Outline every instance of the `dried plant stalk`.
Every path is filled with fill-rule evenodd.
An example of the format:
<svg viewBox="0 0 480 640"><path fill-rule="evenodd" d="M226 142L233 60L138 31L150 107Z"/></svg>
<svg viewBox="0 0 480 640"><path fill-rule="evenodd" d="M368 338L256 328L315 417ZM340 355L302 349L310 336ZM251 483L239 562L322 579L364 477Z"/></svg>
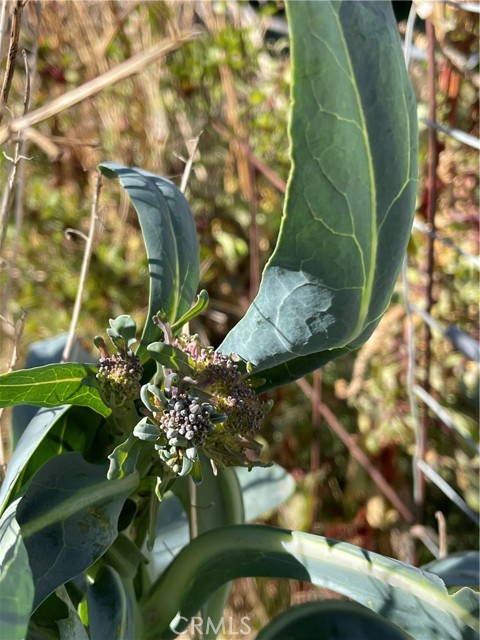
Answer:
<svg viewBox="0 0 480 640"><path fill-rule="evenodd" d="M0 144L5 143L8 139L17 135L26 129L35 125L86 99L142 70L149 64L175 50L184 43L190 41L199 35L199 31L192 30L180 34L174 38L165 40L153 46L148 50L134 56L98 77L93 79L53 100L47 104L31 112L27 115L14 120L0 129Z"/></svg>
<svg viewBox="0 0 480 640"><path fill-rule="evenodd" d="M23 9L26 3L26 0L16 0L14 7L9 47L6 70L4 75L0 97L0 123L2 121L6 106L14 73L17 53L18 49L18 42L20 34L20 26Z"/></svg>

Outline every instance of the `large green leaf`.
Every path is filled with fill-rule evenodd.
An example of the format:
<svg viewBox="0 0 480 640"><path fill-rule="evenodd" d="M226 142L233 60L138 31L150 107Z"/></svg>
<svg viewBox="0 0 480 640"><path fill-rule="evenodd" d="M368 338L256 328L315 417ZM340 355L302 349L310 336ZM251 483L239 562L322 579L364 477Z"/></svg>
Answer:
<svg viewBox="0 0 480 640"><path fill-rule="evenodd" d="M194 485L191 478L179 478L173 486L173 490L183 506L181 509L174 495L167 495L159 510L154 548L150 558L149 569L150 575L155 579L170 562L173 554L189 541L189 523L191 532L195 535L220 527L231 524L243 523L245 518L241 485L233 468L220 468L215 475L208 461L202 456L203 481L198 485ZM211 624L203 628L202 636L207 639L215 639L214 629L221 619L229 591L229 584L223 584L202 603L202 621L210 620Z"/></svg>
<svg viewBox="0 0 480 640"><path fill-rule="evenodd" d="M29 345L27 356L24 368L28 369L54 363L61 363L68 337L66 333L35 342ZM12 446L15 447L20 437L35 415L38 410L36 406L22 405L16 405L13 410L11 423L12 429ZM83 349L77 338L74 339L68 362L78 362L95 364L95 360L90 353Z"/></svg>
<svg viewBox="0 0 480 640"><path fill-rule="evenodd" d="M200 507L199 512L200 518L199 529L202 531L242 521L235 484L231 476L232 472L237 476L243 499L244 521L251 522L266 512L276 508L291 496L295 488L295 482L292 476L279 465L274 464L267 468L253 467L250 471L246 468L227 468L220 471L218 486L212 483L208 475L204 482L198 486L200 505L211 504L207 509ZM182 478L175 481L174 490L181 497L181 501L174 492L168 492L160 505L157 520L156 537L153 551L149 553L149 563L148 568L152 579L156 579L166 568L172 559L189 542L188 503L187 478ZM208 493L213 484L213 492Z"/></svg>
<svg viewBox="0 0 480 640"><path fill-rule="evenodd" d="M16 517L21 531L22 540L26 547L35 585L34 608L57 587L78 575L87 568L104 553L116 538L118 518L125 501L139 484L137 473L118 481L107 481L107 466L87 463L79 453L70 453L50 459L34 476L25 494L18 504Z"/></svg>
<svg viewBox="0 0 480 640"><path fill-rule="evenodd" d="M252 522L267 512L277 508L281 503L285 501L294 493L296 484L293 476L280 466L275 464L265 468L258 467L254 467L250 470L244 467L235 468L242 489L245 511L245 521Z"/></svg>
<svg viewBox="0 0 480 640"><path fill-rule="evenodd" d="M111 566L102 566L98 572L94 582L88 590L87 598L89 618L90 640L104 640L110 638L118 640L134 640L134 625L132 604L118 573Z"/></svg>
<svg viewBox="0 0 480 640"><path fill-rule="evenodd" d="M95 461L100 458L104 459L109 435L108 429L104 428L105 420L100 415L85 407L64 405L54 408L43 408L39 410L23 433L14 450L8 465L5 477L0 490L0 513L9 502L20 494L35 472L51 458L64 453L74 451L80 451L91 461Z"/></svg>
<svg viewBox="0 0 480 640"><path fill-rule="evenodd" d="M5 512L0 521L0 637L10 640L24 640L34 596L34 584L27 553L24 543L20 535L20 528L16 519L16 510L18 502L11 505Z"/></svg>
<svg viewBox="0 0 480 640"><path fill-rule="evenodd" d="M278 244L264 272L259 292L245 316L228 335L220 347L221 352L235 352L250 363L266 382L265 388L297 377L364 343L377 325L390 299L403 258L411 228L416 192L417 162L417 134L415 102L404 64L397 26L389 2L336 1L287 2L287 10L290 28L293 73L291 94L292 108L290 127L292 166Z"/></svg>
<svg viewBox="0 0 480 640"><path fill-rule="evenodd" d="M423 569L439 576L445 583L447 587L469 586L478 588L480 585L480 553L477 551L463 551L450 554L443 558L434 560L423 566Z"/></svg>
<svg viewBox="0 0 480 640"><path fill-rule="evenodd" d="M92 409L103 416L108 416L112 410L104 404L97 389L84 384L82 380L98 371L93 366L76 363L60 363L42 366L26 370L13 371L0 376L0 407L16 405L32 405L44 407L55 407L66 404L84 406Z"/></svg>
<svg viewBox="0 0 480 640"><path fill-rule="evenodd" d="M129 168L113 162L104 162L98 166L103 174L110 178L117 177L128 193L137 212L147 253L150 277L150 290L148 316L137 355L143 358L147 344L157 341L162 336L159 328L153 323L152 318L158 311L163 311L171 325L189 310L198 286L199 274L199 249L193 217L187 202L183 195L173 183L152 173L136 168Z"/></svg>
<svg viewBox="0 0 480 640"><path fill-rule="evenodd" d="M307 581L336 591L383 615L418 640L432 640L442 629L442 640L476 640L479 626L475 608L479 596L472 591L460 598L449 596L444 584L438 577L403 563L360 548L353 545L309 534L253 525L237 525L208 532L192 541L172 562L167 570L153 586L149 595L141 605L144 617L149 623L146 639L160 638L172 638L201 607L202 602L225 581L248 576L271 576Z"/></svg>
<svg viewBox="0 0 480 640"><path fill-rule="evenodd" d="M0 512L2 512L8 504L15 486L20 487L22 484L22 478L24 471L30 460L48 433L49 429L53 427L57 421L62 420L66 412L70 409L69 405L62 406L49 409L41 409L31 421L20 440L9 462L5 476L0 489Z"/></svg>
<svg viewBox="0 0 480 640"><path fill-rule="evenodd" d="M308 602L291 608L275 618L257 634L256 640L320 640L371 640L375 639L390 640L411 640L411 636L404 633L401 629L365 607L352 602L333 600Z"/></svg>

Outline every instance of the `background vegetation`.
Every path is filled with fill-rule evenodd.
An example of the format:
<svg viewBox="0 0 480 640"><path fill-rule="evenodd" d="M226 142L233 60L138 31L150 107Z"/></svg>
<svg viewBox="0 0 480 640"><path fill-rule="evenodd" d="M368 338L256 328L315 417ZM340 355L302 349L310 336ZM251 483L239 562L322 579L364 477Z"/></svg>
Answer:
<svg viewBox="0 0 480 640"><path fill-rule="evenodd" d="M216 345L243 314L258 287L261 271L275 243L289 168L287 125L290 65L287 28L280 2L183 2L176 0L157 2L3 2L1 53L5 71L15 9L23 8L16 67L1 126L23 115L26 86L30 85L29 113L169 39L181 38L169 54L139 66L137 73L120 81L106 78L101 90L69 107L63 106L22 133L20 148L13 133L4 144L0 165L0 184L4 186L2 210L8 217L0 267L0 371L23 364L29 344L69 330L89 225L95 167L103 159L142 167L180 183L188 158L193 159L186 195L195 217L202 250L202 286L212 299L207 313L191 327L208 343ZM307 379L270 393L275 402L264 428L265 455L289 469L298 482L295 494L268 522L341 539L417 564L449 551L477 548L478 452L468 441L478 442L478 153L478 14L447 3L436 3L426 25L417 19L410 70L419 105L419 115L470 135L469 144L421 124L421 169L416 228L411 241L406 272L408 305L402 281L378 330L359 353L339 359ZM146 263L136 218L114 183L105 182L77 333L84 347L91 351L93 337L105 327L108 319L125 312L140 320L145 312ZM313 588L261 579L236 584L230 607L262 624L286 605L311 597ZM422 480L412 472L412 458L419 455L465 503L463 510L432 481L422 493ZM442 421L419 397L421 389L448 413ZM1 418L4 463L9 457L8 412ZM458 348L458 330L469 336L467 355ZM17 163L11 198L8 191L16 154L25 157ZM436 38L434 58L427 49L434 30ZM434 95L428 89L432 76L436 82Z"/></svg>

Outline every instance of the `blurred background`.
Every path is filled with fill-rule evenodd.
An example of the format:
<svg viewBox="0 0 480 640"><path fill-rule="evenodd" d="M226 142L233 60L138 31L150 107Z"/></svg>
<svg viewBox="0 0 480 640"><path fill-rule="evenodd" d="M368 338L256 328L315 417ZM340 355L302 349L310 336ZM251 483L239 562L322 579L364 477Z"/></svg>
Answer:
<svg viewBox="0 0 480 640"><path fill-rule="evenodd" d="M263 267L275 246L289 170L288 118L290 70L288 27L282 2L197 1L2 1L0 11L1 96L0 217L0 372L22 366L30 343L68 332L90 223L96 164L106 160L142 167L181 184L187 161L192 161L185 194L193 212L201 245L201 284L210 294L209 310L190 327L207 343L216 346L245 311L257 291ZM478 546L479 468L478 430L479 352L478 294L479 4L467 2L393 2L417 100L420 131L420 175L416 219L405 267L390 305L376 333L359 352L337 360L303 380L269 393L275 403L261 434L267 457L288 469L298 482L295 494L277 512L265 515L265 522L344 540L416 564ZM77 332L84 348L94 352L92 341L117 314L130 313L141 326L147 309L148 289L146 259L136 216L117 183L104 180ZM265 579L237 581L229 606L261 625L287 605L309 598L314 587ZM10 443L8 410L1 417L3 464L8 460ZM18 50L9 55L18 35Z"/></svg>

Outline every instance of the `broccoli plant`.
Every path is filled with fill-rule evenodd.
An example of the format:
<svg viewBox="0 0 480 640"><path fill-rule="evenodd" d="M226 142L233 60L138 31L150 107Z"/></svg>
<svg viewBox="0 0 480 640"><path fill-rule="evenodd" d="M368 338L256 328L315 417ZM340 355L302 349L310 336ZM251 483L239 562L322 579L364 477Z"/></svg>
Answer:
<svg viewBox="0 0 480 640"><path fill-rule="evenodd" d="M290 138L292 167L277 246L264 271L260 291L245 315L216 350L188 332L188 322L205 309L209 298L203 290L196 296L199 280L199 252L193 218L184 196L172 182L143 170L105 161L99 168L106 177L118 179L136 208L149 264L149 305L142 331L127 314L110 320L110 327L92 340L98 352L95 361L52 363L0 376L0 406L33 405L39 408L22 428L0 492L1 587L0 614L3 636L12 640L46 638L163 640L176 637L194 619L197 634L212 638L219 632L251 633L247 618L228 625L222 614L230 580L245 576L271 576L309 581L344 594L350 600L314 602L289 609L259 632L258 639L279 638L322 638L476 638L478 596L467 587L450 596L446 586L461 586L462 578L447 584L433 572L449 576L448 567L432 565L427 572L344 543L309 534L245 523L289 493L291 482L282 470L263 461L256 437L268 407L259 393L297 378L362 345L374 331L390 299L409 239L416 194L417 152L416 110L390 2L288 2L292 63ZM244 509L249 492L254 494L254 508ZM188 519L190 536L183 534Z"/></svg>

